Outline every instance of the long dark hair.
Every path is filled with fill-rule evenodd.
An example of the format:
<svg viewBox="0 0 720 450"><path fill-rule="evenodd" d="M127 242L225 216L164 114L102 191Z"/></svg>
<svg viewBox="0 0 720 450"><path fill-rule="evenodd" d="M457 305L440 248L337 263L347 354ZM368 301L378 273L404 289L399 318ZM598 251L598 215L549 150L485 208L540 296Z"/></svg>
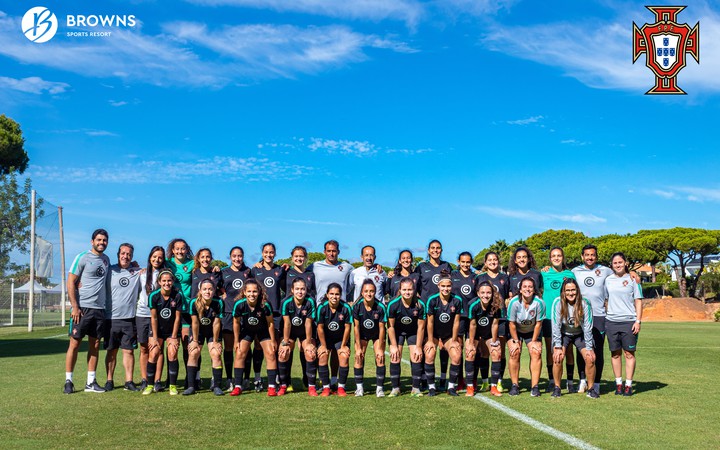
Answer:
<svg viewBox="0 0 720 450"><path fill-rule="evenodd" d="M166 256L165 249L161 246L154 246L149 253L148 258L147 265L146 274L145 290L148 295L153 291L155 286L153 282L153 276L154 268L151 263L151 258L154 253L158 251L162 251L162 264L158 270L161 270L167 267L165 262Z"/></svg>
<svg viewBox="0 0 720 450"><path fill-rule="evenodd" d="M493 293L492 299L490 305L490 311L491 315L494 315L496 311L501 310L504 303L497 289L489 281L485 280L478 284L476 292L478 293L478 299L479 297L479 292L481 287L485 286L490 287Z"/></svg>
<svg viewBox="0 0 720 450"><path fill-rule="evenodd" d="M528 259L528 269L536 269L537 265L533 255L529 248L523 246L519 247L515 250L508 263L508 275L515 275L518 271L518 267L515 261L517 254L522 251L526 252Z"/></svg>
<svg viewBox="0 0 720 450"><path fill-rule="evenodd" d="M402 266L400 263L400 257L401 257L403 253L410 253L411 265L408 271L410 273L412 273L414 268L412 262L414 258L412 251L408 249L405 249L400 251L396 265L394 269L394 275L400 275L402 272Z"/></svg>
<svg viewBox="0 0 720 450"><path fill-rule="evenodd" d="M580 287L576 280L571 278L567 278L563 281L560 292L561 306L560 314L561 320L568 322L568 311L567 300L565 294L565 287L569 284L575 284L577 291L577 296L576 296L574 312L575 326L579 326L584 323L585 307L584 302L581 294Z"/></svg>
<svg viewBox="0 0 720 450"><path fill-rule="evenodd" d="M193 259L193 253L189 245L184 239L180 238L175 238L170 241L167 247L166 256L169 255L170 259L174 258L173 249L174 245L178 242L182 242L186 247L187 251L186 255L186 259Z"/></svg>

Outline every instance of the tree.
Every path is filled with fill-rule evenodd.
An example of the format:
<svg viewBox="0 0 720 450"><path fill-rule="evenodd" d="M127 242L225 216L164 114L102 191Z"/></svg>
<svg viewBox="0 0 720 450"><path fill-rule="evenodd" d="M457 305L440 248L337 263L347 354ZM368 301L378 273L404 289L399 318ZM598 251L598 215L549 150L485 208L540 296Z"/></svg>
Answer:
<svg viewBox="0 0 720 450"><path fill-rule="evenodd" d="M484 263L484 259L486 254L491 251L496 253L500 256L501 265L502 267L503 262L507 267L507 263L515 248L510 246L506 241L501 239L496 241L488 247L482 250L476 254L473 261L473 265L478 268L482 267Z"/></svg>
<svg viewBox="0 0 720 450"><path fill-rule="evenodd" d="M625 254L630 270L636 270L648 262L648 261L657 260L658 256L653 250L643 246L640 238L636 235L632 235L628 234L623 236L619 235L611 235L611 237L604 237L598 241L597 245L598 249L598 259L607 265L611 267L611 255L617 252L621 252Z"/></svg>
<svg viewBox="0 0 720 450"><path fill-rule="evenodd" d="M0 115L0 174L6 175L14 171L16 171L22 174L26 169L29 162L29 158L24 148L24 140L21 129L18 123L4 115Z"/></svg>
<svg viewBox="0 0 720 450"><path fill-rule="evenodd" d="M588 242L588 237L581 232L570 230L552 230L552 229L530 236L526 241L528 247L533 253L538 266L543 266L549 264L549 260L550 250L555 247L561 247L565 254L566 263L571 266L579 265L582 262L580 253L581 247Z"/></svg>
<svg viewBox="0 0 720 450"><path fill-rule="evenodd" d="M12 170L8 173L0 174L0 276L4 276L7 270L16 271L22 268L10 262L10 253L14 250L24 253L28 253L30 240L30 214L31 182L29 178L25 180L22 190L18 183L16 171ZM39 217L42 213L39 207L36 213Z"/></svg>

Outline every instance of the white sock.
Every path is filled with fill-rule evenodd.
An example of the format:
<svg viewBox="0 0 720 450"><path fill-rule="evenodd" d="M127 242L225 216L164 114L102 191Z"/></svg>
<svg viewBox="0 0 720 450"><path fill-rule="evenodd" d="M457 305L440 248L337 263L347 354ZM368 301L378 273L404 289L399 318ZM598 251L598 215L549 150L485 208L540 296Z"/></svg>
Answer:
<svg viewBox="0 0 720 450"><path fill-rule="evenodd" d="M334 377L331 377L331 385L336 384L337 384L338 378L336 376L332 376Z"/></svg>
<svg viewBox="0 0 720 450"><path fill-rule="evenodd" d="M96 380L96 372L94 371L88 371L87 376L87 383L88 385L94 383L92 382Z"/></svg>
<svg viewBox="0 0 720 450"><path fill-rule="evenodd" d="M496 384L495 383L491 383L492 388L493 387L496 387Z"/></svg>
<svg viewBox="0 0 720 450"><path fill-rule="evenodd" d="M376 392L379 392L383 391L383 388L379 386L377 387L376 388Z"/></svg>
<svg viewBox="0 0 720 450"><path fill-rule="evenodd" d="M66 378L65 376L66 381L68 380L72 382L73 378L73 372L66 372Z"/></svg>
<svg viewBox="0 0 720 450"><path fill-rule="evenodd" d="M436 389L435 383L428 383L428 389Z"/></svg>
<svg viewBox="0 0 720 450"><path fill-rule="evenodd" d="M503 380L502 378L498 378L498 384L501 385Z"/></svg>
<svg viewBox="0 0 720 450"><path fill-rule="evenodd" d="M448 385L448 389L454 389L455 387L455 383L449 382Z"/></svg>
<svg viewBox="0 0 720 450"><path fill-rule="evenodd" d="M343 389L345 388L345 384L338 384L338 388L343 388Z"/></svg>
<svg viewBox="0 0 720 450"><path fill-rule="evenodd" d="M630 379L626 379L626 383L625 381L626 386L630 386L631 388L632 384L632 380Z"/></svg>
<svg viewBox="0 0 720 450"><path fill-rule="evenodd" d="M622 383L622 379L623 378L619 377L615 379L616 385L621 385Z"/></svg>
<svg viewBox="0 0 720 450"><path fill-rule="evenodd" d="M329 389L330 387L331 386L325 385L323 383L323 389Z"/></svg>

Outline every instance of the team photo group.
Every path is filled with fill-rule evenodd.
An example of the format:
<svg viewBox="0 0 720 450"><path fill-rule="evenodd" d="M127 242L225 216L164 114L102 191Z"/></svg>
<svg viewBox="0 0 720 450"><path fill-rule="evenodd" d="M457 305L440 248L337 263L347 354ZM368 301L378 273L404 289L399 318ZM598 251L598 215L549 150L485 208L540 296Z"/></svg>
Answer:
<svg viewBox="0 0 720 450"><path fill-rule="evenodd" d="M519 246L505 262L494 252L486 253L480 266L473 267L473 254L463 251L452 264L444 260L441 242L433 239L427 246L427 259L416 264L411 250L400 251L394 269L387 271L377 264L375 248L369 244L361 249L359 268L339 259L340 243L331 239L323 245L324 260L307 265L307 250L299 245L291 250L289 264L277 265L275 244L267 243L261 247L261 261L245 262L243 249L237 245L229 250L229 266L220 269L210 248L193 249L180 237L150 250L146 260L135 255L132 243L119 244L115 264L105 252L110 236L104 228L92 232L90 249L76 256L69 271L67 287L71 310L64 394L76 392L73 376L81 343L88 336L86 393L104 393L115 389L115 367L120 358L124 371L123 389L148 395L166 391L171 395L193 395L204 388L200 376L203 360L212 367L209 391L216 395L240 396L244 391L267 392L267 396L282 396L293 391L293 374L310 396L364 396L367 349L372 348L375 369L374 384L376 397L451 395L520 395L521 352L529 352L529 396L541 397L541 378L548 379L542 390L556 398L566 393L583 393L596 400L600 395L606 353L610 354L615 395L632 396L635 355L642 318L641 288L623 253L612 254L609 268L598 263L597 247L587 244L582 250L582 265L569 269L562 248L552 248L547 261L536 261L530 249ZM105 352L106 384L98 384L97 369L101 340ZM139 349L140 386L134 384L135 349ZM302 374L291 373L294 359L298 357ZM354 384L347 385L352 364ZM390 381L386 384L388 364Z"/></svg>

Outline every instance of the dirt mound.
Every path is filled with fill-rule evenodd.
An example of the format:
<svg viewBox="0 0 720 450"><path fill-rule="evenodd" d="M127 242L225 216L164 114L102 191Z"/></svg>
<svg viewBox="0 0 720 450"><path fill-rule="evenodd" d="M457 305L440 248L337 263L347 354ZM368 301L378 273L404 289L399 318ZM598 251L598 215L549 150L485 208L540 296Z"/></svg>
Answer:
<svg viewBox="0 0 720 450"><path fill-rule="evenodd" d="M703 302L693 298L665 298L659 299L643 300L643 321L704 321L713 320L713 313L717 309L716 305L705 305Z"/></svg>

